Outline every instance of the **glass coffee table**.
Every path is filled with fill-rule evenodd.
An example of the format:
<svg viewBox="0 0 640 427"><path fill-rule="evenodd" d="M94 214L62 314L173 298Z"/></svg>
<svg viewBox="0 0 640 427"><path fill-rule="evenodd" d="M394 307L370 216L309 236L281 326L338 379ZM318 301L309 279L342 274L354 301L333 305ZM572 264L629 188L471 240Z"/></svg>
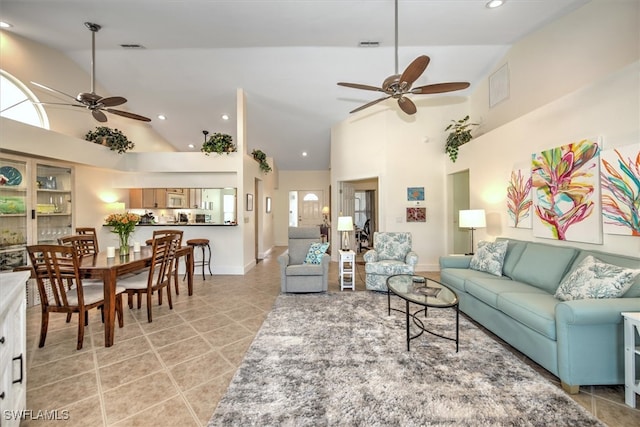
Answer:
<svg viewBox="0 0 640 427"><path fill-rule="evenodd" d="M387 278L388 298L388 315L390 315L392 310L405 313L406 319L406 331L407 351L410 351L410 341L420 336L425 332L448 340L455 341L456 345L456 352L458 352L459 342L459 309L458 305L459 301L457 294L451 289L437 281L422 276L412 275L394 275ZM424 318L427 318L427 308L454 308L456 313L455 338L447 336L428 330L425 326L423 319L418 317L419 314L424 312ZM391 293L405 300L406 306L404 311L393 308L391 308ZM418 334L412 336L410 332L410 317L419 330ZM410 311L410 303L424 307L412 313Z"/></svg>

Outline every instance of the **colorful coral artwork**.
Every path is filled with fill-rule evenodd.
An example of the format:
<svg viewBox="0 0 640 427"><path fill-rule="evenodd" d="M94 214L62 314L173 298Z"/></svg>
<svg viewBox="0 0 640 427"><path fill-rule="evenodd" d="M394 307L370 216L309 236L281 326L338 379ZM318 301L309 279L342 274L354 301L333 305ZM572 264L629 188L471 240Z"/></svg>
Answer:
<svg viewBox="0 0 640 427"><path fill-rule="evenodd" d="M601 152L601 174L603 230L605 233L627 235L640 236L640 144L635 144Z"/></svg>
<svg viewBox="0 0 640 427"><path fill-rule="evenodd" d="M532 181L530 168L516 168L511 172L511 176L507 188L507 203L508 225L517 228L532 228L532 198L531 189Z"/></svg>
<svg viewBox="0 0 640 427"><path fill-rule="evenodd" d="M599 147L596 141L584 140L537 153L532 155L532 175L533 203L535 215L533 223L533 234L539 237L562 240L592 243L602 243L602 223L600 213L599 160Z"/></svg>
<svg viewBox="0 0 640 427"><path fill-rule="evenodd" d="M410 201L423 201L425 200L425 196L424 187L408 187L407 190L407 200Z"/></svg>

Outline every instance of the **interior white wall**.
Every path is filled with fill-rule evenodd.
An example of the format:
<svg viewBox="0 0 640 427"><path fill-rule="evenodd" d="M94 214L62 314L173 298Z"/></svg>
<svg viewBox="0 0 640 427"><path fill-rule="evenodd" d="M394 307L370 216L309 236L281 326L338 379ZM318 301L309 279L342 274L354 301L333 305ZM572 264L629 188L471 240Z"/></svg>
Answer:
<svg viewBox="0 0 640 427"><path fill-rule="evenodd" d="M90 87L90 75L69 58L61 52L7 31L0 31L0 67L28 86L42 102L64 102L60 97L54 97L47 91L30 84L31 80L66 93L74 95L81 91L88 91ZM107 126L121 130L135 145L134 152L161 151L176 151L172 146L146 123L110 114ZM101 124L95 121L89 112L78 108L49 106L44 106L49 120L51 130L63 134L83 139L86 133ZM96 92L104 96L112 95L96 82ZM127 110L126 103L121 109Z"/></svg>
<svg viewBox="0 0 640 427"><path fill-rule="evenodd" d="M471 207L484 208L487 214L487 228L476 231L477 239L490 239L499 236L569 245L592 249L637 256L640 252L640 239L636 237L604 234L602 245L558 241L534 238L531 229L517 229L508 227L506 208L506 186L513 166L530 160L532 153L587 138L602 137L603 148L608 149L626 145L635 145L640 152L640 126L639 85L640 62L636 62L572 94L561 98L484 135L461 147L456 164L448 163L447 174L469 168L470 179Z"/></svg>
<svg viewBox="0 0 640 427"><path fill-rule="evenodd" d="M379 176L379 227L381 231L410 230L420 258L418 269L437 270L437 256L453 251L449 239L454 222L446 212L450 195L445 196L449 174L469 168L471 207L487 209L489 227L476 233L476 239L501 235L532 240L531 230L506 230L506 186L513 163L527 160L536 149L548 148L580 138L603 135L606 147L639 142L638 72L631 63L637 61L640 53L638 35L639 2L635 1L592 2L518 42L492 71L509 61L511 76L510 98L493 109L488 109L488 80L477 85L469 101L452 96L436 99L414 96L419 112L411 117L402 114L392 99L355 114L332 128L331 182L334 187L339 182ZM457 163L450 162L443 152L446 134L443 130L452 119L462 118L466 113L483 124L474 134L486 133L462 147ZM427 213L427 223L396 222L406 207L406 186L416 186L425 185ZM640 238L605 235L603 245L595 245L596 249L620 253L639 253ZM334 206L339 196L334 195Z"/></svg>
<svg viewBox="0 0 640 427"><path fill-rule="evenodd" d="M329 176L329 171L279 171L277 189L274 190L274 196L272 212L275 244L277 246L288 246L288 223L289 201L288 197L290 191L305 190L323 190L324 198L323 206L329 206L329 187L330 183ZM332 205L330 214L332 223L337 223L337 212Z"/></svg>

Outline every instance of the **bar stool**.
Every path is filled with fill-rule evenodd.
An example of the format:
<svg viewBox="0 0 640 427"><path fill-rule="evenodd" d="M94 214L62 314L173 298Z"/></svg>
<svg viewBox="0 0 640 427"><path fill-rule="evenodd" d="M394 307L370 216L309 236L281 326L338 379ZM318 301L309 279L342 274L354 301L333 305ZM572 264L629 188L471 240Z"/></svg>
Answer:
<svg viewBox="0 0 640 427"><path fill-rule="evenodd" d="M194 247L194 257L196 248L201 248L202 252L202 261L194 261L194 273L197 266L202 266L202 272L203 280L205 280L205 266L207 266L210 274L212 277L211 267L210 269L211 259L211 250L208 239L201 238L197 239L191 239L187 240L186 244ZM205 259L205 250L208 250L208 259ZM186 278L186 271L185 276Z"/></svg>

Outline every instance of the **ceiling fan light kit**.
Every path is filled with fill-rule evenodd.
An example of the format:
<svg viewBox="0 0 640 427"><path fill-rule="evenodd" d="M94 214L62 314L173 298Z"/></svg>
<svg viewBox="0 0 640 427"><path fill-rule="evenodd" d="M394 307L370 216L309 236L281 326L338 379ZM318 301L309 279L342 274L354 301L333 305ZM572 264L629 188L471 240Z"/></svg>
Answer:
<svg viewBox="0 0 640 427"><path fill-rule="evenodd" d="M95 34L101 29L100 25L89 22L84 22L85 26L92 32L91 59L91 85L90 92L81 92L75 97L63 92L33 81L31 83L41 88L57 94L62 95L77 102L73 104L65 103L58 103L42 102L37 104L46 105L61 105L84 108L88 109L91 113L95 120L102 123L107 122L107 117L106 112L127 118L147 122L151 122L149 118L136 114L121 110L110 108L121 105L127 102L126 98L119 96L103 97L95 93Z"/></svg>
<svg viewBox="0 0 640 427"><path fill-rule="evenodd" d="M380 87L355 83L337 82L339 86L385 93L387 95L377 99L361 106L349 112L355 113L390 98L396 99L399 106L403 112L409 115L413 115L417 112L417 108L414 102L405 95L431 94L455 91L465 89L471 85L467 82L455 82L432 84L418 87L411 89L414 82L423 74L430 62L430 58L426 55L422 55L413 60L401 74L398 73L398 1L395 0L395 74L390 76L385 79Z"/></svg>

